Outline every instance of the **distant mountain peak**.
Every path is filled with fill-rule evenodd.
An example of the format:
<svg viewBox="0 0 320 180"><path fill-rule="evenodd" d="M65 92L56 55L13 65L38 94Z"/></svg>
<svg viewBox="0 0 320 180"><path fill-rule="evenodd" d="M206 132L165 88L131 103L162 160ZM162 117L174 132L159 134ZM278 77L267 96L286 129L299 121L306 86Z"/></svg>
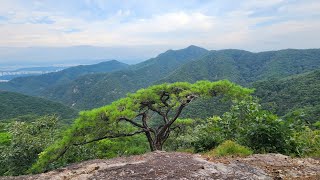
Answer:
<svg viewBox="0 0 320 180"><path fill-rule="evenodd" d="M207 49L194 45L191 45L186 48L184 49L189 50L195 50L208 51Z"/></svg>
<svg viewBox="0 0 320 180"><path fill-rule="evenodd" d="M185 49L195 48L199 48L204 49L204 48L194 45L190 45Z"/></svg>
<svg viewBox="0 0 320 180"><path fill-rule="evenodd" d="M109 62L117 62L122 63L120 61L113 59L114 60L109 60Z"/></svg>
<svg viewBox="0 0 320 180"><path fill-rule="evenodd" d="M158 55L157 57L165 56L167 55L171 55L173 53L183 53L190 52L188 53L194 52L192 53L196 52L200 53L199 54L207 52L209 52L208 50L201 47L195 46L196 45L191 45L187 47L182 49L174 50L170 49L166 51L165 52Z"/></svg>
<svg viewBox="0 0 320 180"><path fill-rule="evenodd" d="M106 64L118 64L129 65L127 64L122 62L114 59L110 60L102 60L100 63L96 64L92 64L94 65L103 64L101 63Z"/></svg>

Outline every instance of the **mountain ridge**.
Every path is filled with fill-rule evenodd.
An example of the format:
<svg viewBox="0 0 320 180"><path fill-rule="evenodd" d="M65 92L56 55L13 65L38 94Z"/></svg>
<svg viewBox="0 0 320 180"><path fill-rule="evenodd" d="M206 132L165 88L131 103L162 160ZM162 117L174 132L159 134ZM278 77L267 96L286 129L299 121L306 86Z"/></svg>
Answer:
<svg viewBox="0 0 320 180"><path fill-rule="evenodd" d="M148 60L132 66L125 70L120 70L112 73L96 74L89 75L79 78L65 86L61 86L45 90L41 95L53 100L58 101L64 100L63 102L81 109L88 109L101 106L109 103L125 95L126 93L133 92L138 89L146 87L165 75L171 72L186 62L192 61L208 52L207 50L196 46L192 46L184 49L168 51ZM58 91L60 93L54 93Z"/></svg>
<svg viewBox="0 0 320 180"><path fill-rule="evenodd" d="M314 70L320 67L320 49L303 49L305 50L289 49L274 51L258 52L256 53L243 50L231 49L209 51L203 48L192 45L183 49L177 50L169 50L162 53L155 57L134 65L128 66L126 68L110 72L87 74L70 81L55 85L45 87L39 90L36 95L64 103L68 105L81 109L89 109L102 106L124 96L125 94L150 85L166 82L186 81L190 82L194 82L198 80L207 80L214 81L223 79L227 79L245 86L251 86L250 84L259 80L264 80L272 78L281 78ZM22 90L23 93L31 93Z"/></svg>
<svg viewBox="0 0 320 180"><path fill-rule="evenodd" d="M255 81L275 77L279 78L301 73L320 68L320 49L293 50L289 49L276 51L271 51L255 53L241 50L228 49L226 50L212 51L202 58L185 64L179 68L173 73L162 79L157 83L183 81L194 82L201 79L215 81L215 80L228 79L239 84L246 85Z"/></svg>

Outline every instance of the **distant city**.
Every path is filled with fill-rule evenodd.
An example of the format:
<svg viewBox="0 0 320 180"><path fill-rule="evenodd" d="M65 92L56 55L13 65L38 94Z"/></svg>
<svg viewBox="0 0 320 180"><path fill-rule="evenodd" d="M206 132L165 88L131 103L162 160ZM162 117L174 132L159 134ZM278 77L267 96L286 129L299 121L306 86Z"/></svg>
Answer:
<svg viewBox="0 0 320 180"><path fill-rule="evenodd" d="M54 72L60 71L68 67L57 67L51 66L49 67L33 67L23 68L12 70L0 70L0 82L7 82L14 78L19 77L25 76L38 75Z"/></svg>

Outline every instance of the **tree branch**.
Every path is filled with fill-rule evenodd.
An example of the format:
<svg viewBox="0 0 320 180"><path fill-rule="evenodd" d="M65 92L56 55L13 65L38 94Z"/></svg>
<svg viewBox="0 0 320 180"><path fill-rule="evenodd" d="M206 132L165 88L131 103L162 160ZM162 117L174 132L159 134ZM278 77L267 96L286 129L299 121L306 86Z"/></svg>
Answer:
<svg viewBox="0 0 320 180"><path fill-rule="evenodd" d="M158 110L151 105L153 104L148 104L148 108L153 111L159 114L159 115L163 117L165 115L159 110Z"/></svg>
<svg viewBox="0 0 320 180"><path fill-rule="evenodd" d="M179 107L174 117L162 127L159 133L160 134L166 133L165 132L174 122L179 116L181 113L183 109L186 105L186 103L182 103Z"/></svg>
<svg viewBox="0 0 320 180"><path fill-rule="evenodd" d="M182 102L177 111L176 112L175 116L168 122L166 123L160 131L159 134L161 134L165 133L166 129L168 129L175 121L180 115L184 107L190 103L190 102L198 96L194 95L191 94L191 95L186 96L186 102Z"/></svg>
<svg viewBox="0 0 320 180"><path fill-rule="evenodd" d="M168 123L169 126L171 126L171 125L180 115L183 109L187 104L186 103L182 103L179 107L175 115Z"/></svg>
<svg viewBox="0 0 320 180"><path fill-rule="evenodd" d="M141 104L147 107L151 110L155 112L161 116L163 117L163 122L166 123L167 123L167 112L165 113L161 112L161 110L159 110L153 107L152 104L154 102L148 102L150 103L144 102Z"/></svg>
<svg viewBox="0 0 320 180"><path fill-rule="evenodd" d="M169 107L169 104L167 103L167 99L168 101L170 97L169 93L164 91L161 96L160 99L161 101L165 106ZM165 98L165 99L162 98L166 97Z"/></svg>
<svg viewBox="0 0 320 180"><path fill-rule="evenodd" d="M57 155L59 156L57 156L53 159L49 160L48 164L49 163L51 163L57 160L65 154L69 148L69 146L65 146L63 150Z"/></svg>
<svg viewBox="0 0 320 180"><path fill-rule="evenodd" d="M51 163L57 160L65 154L71 145L77 146L82 145L88 144L94 142L109 138L115 138L124 137L128 137L133 136L137 134L143 133L147 132L144 130L140 130L142 131L138 131L131 133L127 134L123 134L111 135L98 138L88 141L87 141L80 143L73 143L66 146L64 148L58 155L57 157L49 161L49 163Z"/></svg>
<svg viewBox="0 0 320 180"><path fill-rule="evenodd" d="M94 142L109 138L127 137L136 135L137 134L143 133L146 131L144 130L140 130L142 131L137 131L132 133L126 134L122 134L110 135L94 139L89 141L78 143L73 143L72 145L76 146L83 145Z"/></svg>
<svg viewBox="0 0 320 180"><path fill-rule="evenodd" d="M154 133L155 134L156 133L154 129L149 127L147 123L147 115L145 112L142 116L142 121L143 125L146 130L146 131L150 131Z"/></svg>
<svg viewBox="0 0 320 180"><path fill-rule="evenodd" d="M181 131L181 126L174 126L176 127L171 127L170 130L172 131L176 129L180 129Z"/></svg>
<svg viewBox="0 0 320 180"><path fill-rule="evenodd" d="M129 119L124 117L122 117L118 119L120 120L118 121L122 120L126 121L137 127L144 129L145 127L144 126Z"/></svg>

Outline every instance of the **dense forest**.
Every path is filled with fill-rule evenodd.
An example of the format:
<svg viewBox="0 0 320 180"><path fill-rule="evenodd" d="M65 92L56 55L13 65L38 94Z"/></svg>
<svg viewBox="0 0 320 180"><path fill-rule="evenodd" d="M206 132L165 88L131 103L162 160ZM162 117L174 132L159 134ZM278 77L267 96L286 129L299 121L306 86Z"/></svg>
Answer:
<svg viewBox="0 0 320 180"><path fill-rule="evenodd" d="M320 120L320 70L313 71L280 79L273 79L266 81L261 81L257 82L252 86L256 88L255 95L261 99L261 104L264 108L274 112L279 115L284 116L284 115L288 116L292 115L296 113L303 113L304 119L308 122L313 123Z"/></svg>
<svg viewBox="0 0 320 180"><path fill-rule="evenodd" d="M319 69L320 65L319 59L320 51L319 49L300 50L288 49L286 50L272 51L256 53L240 50L229 50L211 51L205 56L195 61L187 63L171 74L160 81L161 82L168 82L183 81L194 82L200 79L215 81L215 80L228 79L242 85L247 85L255 81L273 78L281 78L300 73L307 72L312 70Z"/></svg>
<svg viewBox="0 0 320 180"><path fill-rule="evenodd" d="M108 158L127 155L140 154L157 149L204 153L212 150L220 145L241 146L240 151L246 154L257 153L279 153L299 157L320 157L320 78L320 49L297 50L291 49L256 53L240 50L227 50L211 51L194 46L179 50L170 50L144 62L130 66L116 61L109 61L93 65L79 66L68 68L58 72L35 76L17 78L5 83L0 83L0 170L0 175L17 175L44 171L84 160L98 158Z"/></svg>
<svg viewBox="0 0 320 180"><path fill-rule="evenodd" d="M74 109L65 105L42 98L29 96L13 92L0 91L0 121L3 121L9 119L20 117L27 115L43 116L46 115L56 115L64 119L68 119L70 121L77 116L78 112Z"/></svg>

